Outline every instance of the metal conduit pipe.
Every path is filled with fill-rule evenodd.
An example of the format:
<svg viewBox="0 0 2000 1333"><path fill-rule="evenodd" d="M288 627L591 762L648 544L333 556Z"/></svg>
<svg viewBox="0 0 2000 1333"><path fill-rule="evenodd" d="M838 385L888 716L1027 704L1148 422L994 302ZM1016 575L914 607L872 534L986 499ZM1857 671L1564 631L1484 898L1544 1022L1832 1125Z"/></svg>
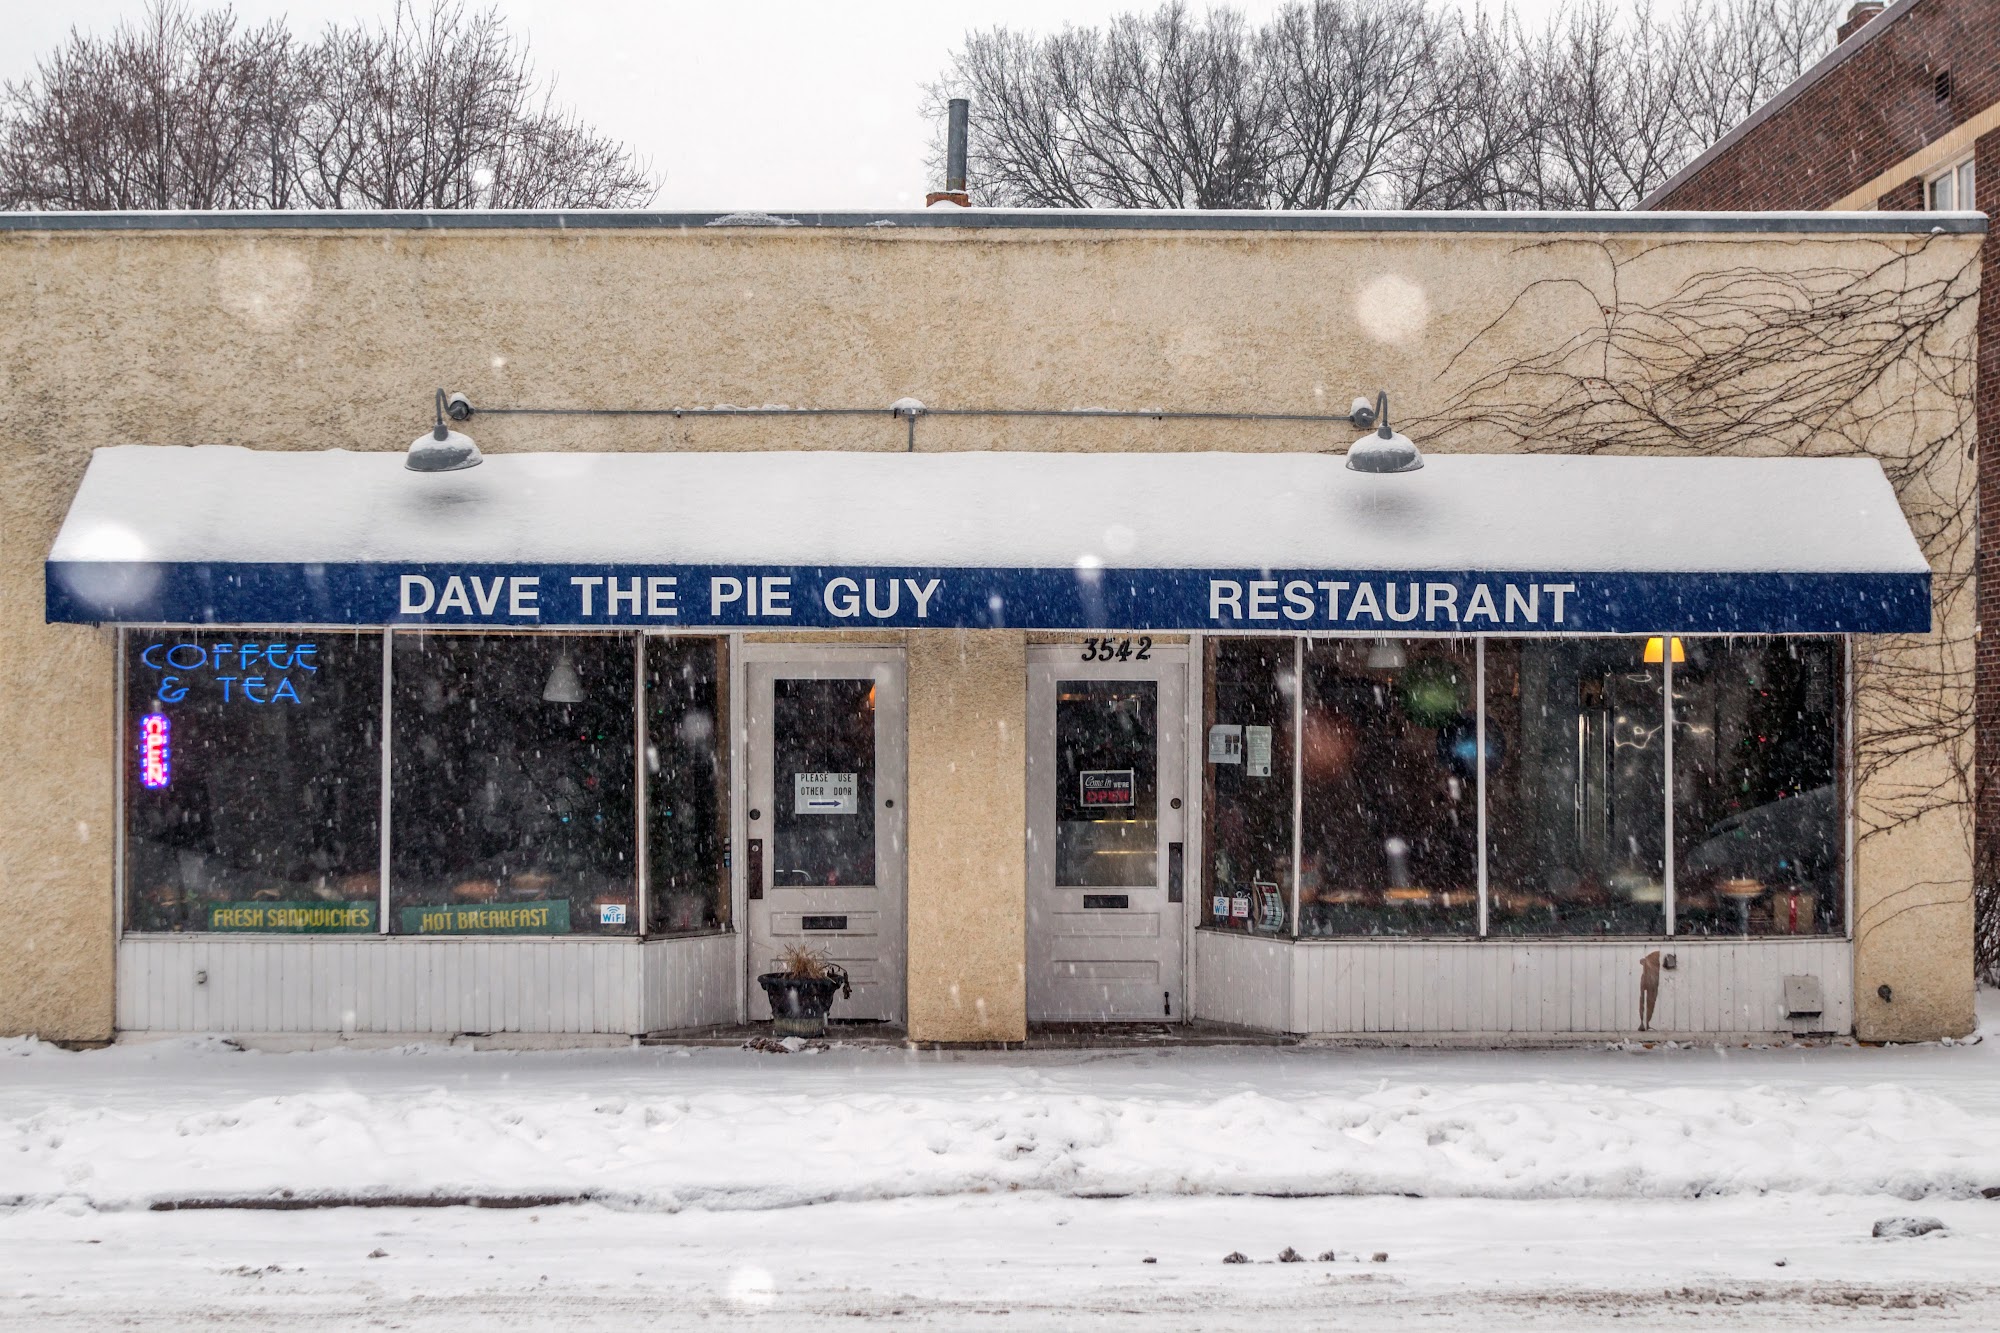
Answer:
<svg viewBox="0 0 2000 1333"><path fill-rule="evenodd" d="M689 417L759 416L840 417L887 416L898 419L924 416L969 417L1078 418L1320 423L1350 423L1350 413L1279 413L1129 409L942 408L900 407L882 408L801 408L779 407L732 408L547 408L527 407L477 408L479 415ZM463 420L474 414L468 405L464 416L455 419Z"/></svg>

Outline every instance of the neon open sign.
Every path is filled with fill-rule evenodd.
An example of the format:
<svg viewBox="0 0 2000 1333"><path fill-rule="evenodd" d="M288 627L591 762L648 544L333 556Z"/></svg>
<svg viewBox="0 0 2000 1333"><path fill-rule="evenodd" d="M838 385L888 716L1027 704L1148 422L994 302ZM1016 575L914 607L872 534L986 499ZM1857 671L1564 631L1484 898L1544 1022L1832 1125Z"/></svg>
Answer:
<svg viewBox="0 0 2000 1333"><path fill-rule="evenodd" d="M171 742L171 721L165 714L151 712L141 720L139 750L139 775L142 787L151 790L163 789L170 784L172 771Z"/></svg>

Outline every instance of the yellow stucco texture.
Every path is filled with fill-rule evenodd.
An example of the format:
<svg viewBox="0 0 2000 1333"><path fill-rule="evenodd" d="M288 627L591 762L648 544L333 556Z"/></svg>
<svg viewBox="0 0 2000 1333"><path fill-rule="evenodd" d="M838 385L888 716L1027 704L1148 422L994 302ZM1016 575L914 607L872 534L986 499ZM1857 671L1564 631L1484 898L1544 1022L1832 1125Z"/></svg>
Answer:
<svg viewBox="0 0 2000 1333"><path fill-rule="evenodd" d="M1025 952L1026 639L1021 633L936 630L909 633L908 1031L912 1041L1020 1041L1026 1037Z"/></svg>
<svg viewBox="0 0 2000 1333"><path fill-rule="evenodd" d="M428 421L433 387L463 391L480 407L770 405L884 408L877 416L817 420L476 416L469 428L485 451L831 449L904 450L910 436L886 406L906 394L935 407L1125 408L1334 414L1381 386L1429 451L1563 448L1618 417L1617 402L1571 409L1576 380L1547 366L1619 328L1618 387L1639 402L1675 364L1656 313L1691 313L1726 342L1733 301L1785 302L1787 277L1844 271L1912 292L1976 270L1979 236L1675 233L1141 231L890 227L787 228L7 231L0 236L0 741L8 798L0 804L0 1031L99 1040L112 1028L113 739L111 635L97 628L43 625L42 562L95 446L226 442L267 449L402 450ZM1001 1038L1020 1034L1022 641L1012 637L912 641L910 1011L913 1032ZM1969 840L1963 803L1942 799L1912 822L1863 837L1859 899L1863 1034L1939 1035L1969 1022ZM1957 446L1923 451L1943 433L1969 440L1969 397L1940 358L1970 349L1975 306L1964 300L1884 379L1899 401L1852 435L1810 447L1883 456L1904 494L1943 515L1924 534L1943 588L1969 577L1971 472ZM1352 431L1306 423L929 417L917 423L917 449L1316 450L1345 447ZM1772 354L1764 382L1815 383L1806 364L1866 319L1800 330L1779 323L1752 350ZM1969 638L1934 635L1941 679L1970 679ZM1899 713L1862 689L1855 708L1863 747ZM1676 413L1737 410L1679 382L1659 388ZM1899 770L1949 784L1964 767L1957 754ZM934 714L949 704L984 720L963 734ZM1784 446L1752 434L1718 447L1751 453ZM1567 421L1568 437L1507 424ZM1734 275L1688 294L1702 274ZM1939 626L1967 624L1962 603Z"/></svg>

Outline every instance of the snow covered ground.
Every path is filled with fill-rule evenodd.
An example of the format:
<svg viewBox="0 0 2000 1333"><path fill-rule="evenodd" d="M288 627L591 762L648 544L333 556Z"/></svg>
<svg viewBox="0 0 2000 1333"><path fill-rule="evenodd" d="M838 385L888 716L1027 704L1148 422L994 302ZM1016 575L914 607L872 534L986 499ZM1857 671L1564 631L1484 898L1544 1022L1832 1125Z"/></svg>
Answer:
<svg viewBox="0 0 2000 1333"><path fill-rule="evenodd" d="M1832 1325L1903 1321L2000 1327L2000 1153L2000 1005L1979 1045L1950 1047L1447 1052L1264 1048L944 1054L849 1048L785 1055L669 1048L509 1054L446 1049L268 1055L186 1040L74 1055L30 1042L0 1042L0 1328L386 1323L395 1327L749 1325L848 1315L933 1326L1273 1328L1343 1326ZM1872 1240L1871 1222L1903 1213L1942 1218L1946 1231L1911 1240ZM442 1197L533 1206L419 1208ZM1272 1262L1289 1245L1305 1263Z"/></svg>

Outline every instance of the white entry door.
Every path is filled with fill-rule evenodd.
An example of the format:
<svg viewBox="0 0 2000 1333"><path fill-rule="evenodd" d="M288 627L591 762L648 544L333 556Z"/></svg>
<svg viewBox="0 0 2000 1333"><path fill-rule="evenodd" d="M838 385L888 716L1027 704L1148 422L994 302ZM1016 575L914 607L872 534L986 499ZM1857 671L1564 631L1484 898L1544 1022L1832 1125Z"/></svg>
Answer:
<svg viewBox="0 0 2000 1333"><path fill-rule="evenodd" d="M1184 1017L1183 976L1185 905L1185 720L1188 650L1135 639L1093 639L1085 645L1031 649L1028 727L1028 802L1027 1005L1032 1021L1179 1021Z"/></svg>
<svg viewBox="0 0 2000 1333"><path fill-rule="evenodd" d="M851 998L835 998L832 1018L902 1022L905 1014L904 939L906 776L906 675L901 650L832 648L807 651L783 645L750 645L746 657L747 712L746 852L748 1012L754 1021L770 1018L769 1000L756 980L791 944L806 944L845 968L854 984Z"/></svg>

